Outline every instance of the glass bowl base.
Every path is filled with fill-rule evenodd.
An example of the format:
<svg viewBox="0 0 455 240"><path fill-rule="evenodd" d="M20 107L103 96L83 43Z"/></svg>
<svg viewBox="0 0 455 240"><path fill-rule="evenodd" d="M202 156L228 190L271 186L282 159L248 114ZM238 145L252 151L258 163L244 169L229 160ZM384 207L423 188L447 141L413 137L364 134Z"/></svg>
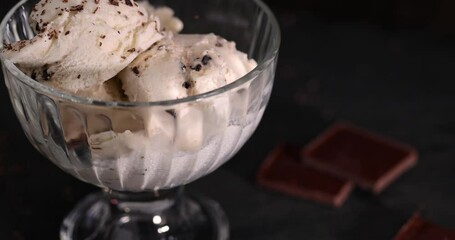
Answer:
<svg viewBox="0 0 455 240"><path fill-rule="evenodd" d="M212 200L200 195L192 194L187 196L183 193L183 189L179 189L175 192L151 199L148 194L121 193L99 193L90 195L77 205L75 209L65 218L60 231L60 239L65 240L146 240L229 240L229 224L225 214L218 204Z"/></svg>

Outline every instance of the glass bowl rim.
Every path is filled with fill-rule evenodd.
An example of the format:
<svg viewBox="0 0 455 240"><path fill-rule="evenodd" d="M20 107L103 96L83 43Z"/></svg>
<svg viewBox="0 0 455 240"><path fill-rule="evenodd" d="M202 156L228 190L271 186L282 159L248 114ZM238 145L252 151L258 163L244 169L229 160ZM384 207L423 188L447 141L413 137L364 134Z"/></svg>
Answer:
<svg viewBox="0 0 455 240"><path fill-rule="evenodd" d="M263 60L259 62L257 67L244 76L233 82L224 86L205 93L179 99L149 102L126 102L102 101L78 96L74 94L59 90L38 82L34 80L22 72L17 66L7 59L4 59L0 54L0 59L4 64L8 71L11 73L22 82L35 90L47 95L71 102L81 104L101 106L112 107L139 107L162 106L169 106L192 102L199 101L215 96L220 95L233 89L249 82L257 78L261 72L267 69L270 64L275 60L278 54L281 42L281 32L277 18L269 7L261 0L249 0L256 4L266 15L270 21L272 29L272 47L268 49L266 54ZM30 0L22 0L7 12L0 25L0 31L3 31L6 27L11 18L21 6L28 2ZM0 43L3 43L3 34L0 34ZM3 44L0 44L0 49L3 49Z"/></svg>

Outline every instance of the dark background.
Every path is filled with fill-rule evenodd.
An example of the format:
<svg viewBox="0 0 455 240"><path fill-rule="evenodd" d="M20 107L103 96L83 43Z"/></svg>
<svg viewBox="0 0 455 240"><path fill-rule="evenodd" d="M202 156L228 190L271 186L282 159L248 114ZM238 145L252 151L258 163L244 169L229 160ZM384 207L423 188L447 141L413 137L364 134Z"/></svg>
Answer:
<svg viewBox="0 0 455 240"><path fill-rule="evenodd" d="M324 240L333 239L391 239L408 217L416 210L421 210L425 217L439 224L455 228L455 96L454 92L455 70L455 0L302 0L293 2L270 0L268 2L276 13L282 27L283 39L274 92L268 109L258 130L237 156L215 173L192 184L188 188L200 191L220 202L230 219L232 240L310 239ZM421 152L418 165L400 178L381 195L375 196L357 189L341 209L335 209L260 188L254 183L254 175L266 155L277 143L286 141L304 145L334 121L348 121L414 146ZM0 239L57 239L61 220L81 198L97 189L79 181L59 170L35 151L25 138L13 112L4 84L0 84ZM1 0L0 16L4 16L16 1Z"/></svg>

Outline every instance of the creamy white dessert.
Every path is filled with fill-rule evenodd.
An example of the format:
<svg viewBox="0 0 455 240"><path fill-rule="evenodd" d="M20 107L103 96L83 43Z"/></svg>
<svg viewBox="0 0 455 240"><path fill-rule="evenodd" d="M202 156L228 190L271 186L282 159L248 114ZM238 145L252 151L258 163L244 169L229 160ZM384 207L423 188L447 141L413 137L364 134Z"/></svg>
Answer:
<svg viewBox="0 0 455 240"><path fill-rule="evenodd" d="M163 37L161 32L158 18L154 16L149 16L148 11L131 0L42 0L34 7L30 16L32 28L36 30L37 34L32 40L17 42L7 46L2 52L5 58L9 59L30 76L39 81L57 88L74 93L81 91L87 92L92 88L97 89L106 81L112 78L134 60L137 56Z"/></svg>
<svg viewBox="0 0 455 240"><path fill-rule="evenodd" d="M254 69L258 63L236 48L236 44L214 34L179 34L183 27L182 21L175 17L172 9L165 7L156 8L145 2L136 2L132 0L42 0L31 13L32 25L39 33L33 39L6 45L1 53L31 77L44 84L91 99L107 101L151 102L181 99L212 91L234 82ZM244 89L238 89L198 101L188 102L167 107L163 106L128 108L120 108L73 104L69 102L59 102L59 114L65 140L71 148L80 148L68 156L72 160L62 165L65 169L83 180L117 190L138 191L164 189L187 183L214 170L238 150L257 126L258 113L262 115L260 106L254 106L248 116L249 103L253 97L249 95L248 85L243 85ZM86 148L90 148L88 152L77 153Z"/></svg>

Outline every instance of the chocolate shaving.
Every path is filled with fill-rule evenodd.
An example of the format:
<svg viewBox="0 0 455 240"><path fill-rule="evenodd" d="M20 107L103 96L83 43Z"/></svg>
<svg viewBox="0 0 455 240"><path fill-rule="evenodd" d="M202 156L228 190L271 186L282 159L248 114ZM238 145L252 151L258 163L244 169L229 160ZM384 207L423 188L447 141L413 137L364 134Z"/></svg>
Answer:
<svg viewBox="0 0 455 240"><path fill-rule="evenodd" d="M70 31L66 31L68 32L65 32L65 36L66 35L70 34Z"/></svg>
<svg viewBox="0 0 455 240"><path fill-rule="evenodd" d="M137 12L142 16L145 16L143 15L145 14L140 11Z"/></svg>
<svg viewBox="0 0 455 240"><path fill-rule="evenodd" d="M106 37L106 35L101 35L100 37L101 39L105 39Z"/></svg>
<svg viewBox="0 0 455 240"><path fill-rule="evenodd" d="M134 48L132 48L127 51L130 53L132 53L136 51L136 49Z"/></svg>
<svg viewBox="0 0 455 240"><path fill-rule="evenodd" d="M70 9L70 11L82 11L84 9L84 5L78 5L76 6L72 6Z"/></svg>
<svg viewBox="0 0 455 240"><path fill-rule="evenodd" d="M195 65L197 66L192 66L190 67L193 71L194 70L198 72L201 71L202 67L202 65L200 64Z"/></svg>
<svg viewBox="0 0 455 240"><path fill-rule="evenodd" d="M134 73L138 76L140 75L140 72L138 67L136 67L138 66L134 67L131 69L133 72Z"/></svg>
<svg viewBox="0 0 455 240"><path fill-rule="evenodd" d="M209 55L205 55L202 59L202 61L201 61L203 65L207 65L212 59Z"/></svg>
<svg viewBox="0 0 455 240"><path fill-rule="evenodd" d="M99 5L93 12L94 15L100 8Z"/></svg>
<svg viewBox="0 0 455 240"><path fill-rule="evenodd" d="M115 6L119 6L119 1L117 0L109 0L109 2L110 4Z"/></svg>
<svg viewBox="0 0 455 240"><path fill-rule="evenodd" d="M125 4L129 6L133 7L133 5L131 1L132 0L125 0Z"/></svg>

